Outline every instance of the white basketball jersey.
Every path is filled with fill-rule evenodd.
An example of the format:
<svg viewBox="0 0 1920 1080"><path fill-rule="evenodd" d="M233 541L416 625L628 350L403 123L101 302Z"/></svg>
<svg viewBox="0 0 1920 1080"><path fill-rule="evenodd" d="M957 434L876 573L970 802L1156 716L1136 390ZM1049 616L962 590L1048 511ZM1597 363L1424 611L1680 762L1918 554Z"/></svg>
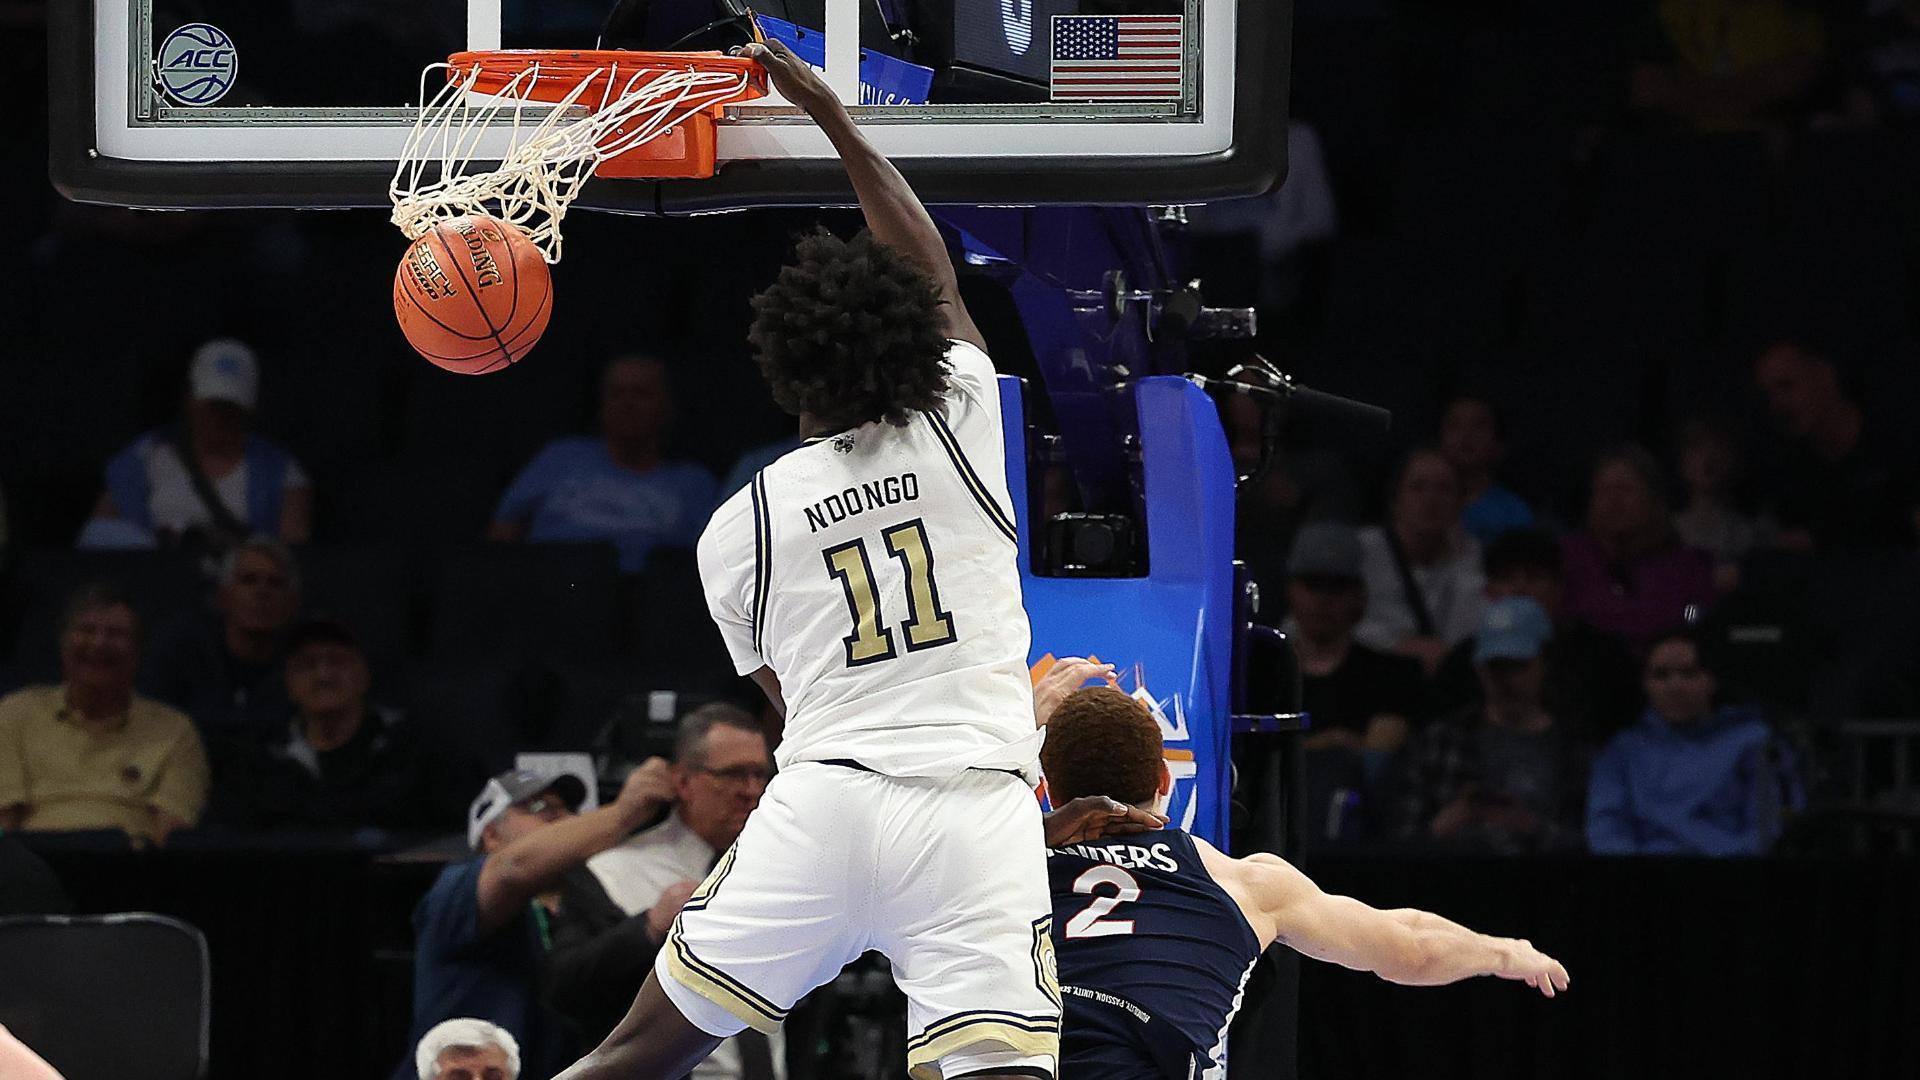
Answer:
<svg viewBox="0 0 1920 1080"><path fill-rule="evenodd" d="M971 344L955 341L949 346L950 384L941 411L916 414L904 428L878 422L807 443L770 464L715 512L698 544L698 559L710 609L741 675L769 666L780 681L788 712L778 764L843 759L895 776L946 776L970 767L1031 770L1039 749L1026 659L1031 636L1022 601L995 372L989 359Z"/></svg>

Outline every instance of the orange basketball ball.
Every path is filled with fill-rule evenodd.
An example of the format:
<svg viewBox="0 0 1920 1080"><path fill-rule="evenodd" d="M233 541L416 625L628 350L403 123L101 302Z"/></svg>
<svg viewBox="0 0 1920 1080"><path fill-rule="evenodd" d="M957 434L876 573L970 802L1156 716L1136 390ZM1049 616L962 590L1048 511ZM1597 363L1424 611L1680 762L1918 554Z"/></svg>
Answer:
<svg viewBox="0 0 1920 1080"><path fill-rule="evenodd" d="M538 341L549 321L552 305L550 270L540 251L516 226L484 214L439 221L407 249L395 273L393 299L399 326L415 350L440 368L463 374L480 374L500 370L516 362Z"/></svg>

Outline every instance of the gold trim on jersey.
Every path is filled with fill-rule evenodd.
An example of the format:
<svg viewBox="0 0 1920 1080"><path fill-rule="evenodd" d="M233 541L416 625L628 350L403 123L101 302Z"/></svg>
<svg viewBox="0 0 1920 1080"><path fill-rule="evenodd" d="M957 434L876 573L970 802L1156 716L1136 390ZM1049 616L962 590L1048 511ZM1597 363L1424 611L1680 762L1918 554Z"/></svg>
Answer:
<svg viewBox="0 0 1920 1080"><path fill-rule="evenodd" d="M770 517L766 500L764 472L757 472L749 486L754 525L755 567L753 598L751 614L751 643L756 655L765 660L764 644L765 606L770 592L771 562Z"/></svg>
<svg viewBox="0 0 1920 1080"><path fill-rule="evenodd" d="M790 1011L779 1008L735 979L694 955L683 939L680 918L676 917L666 944L668 973L684 986L713 1002L751 1028L769 1034L775 1033Z"/></svg>
<svg viewBox="0 0 1920 1080"><path fill-rule="evenodd" d="M716 862L709 874L689 897L682 907L682 912L702 910L707 906L713 895L734 867L737 850L737 842L728 848Z"/></svg>
<svg viewBox="0 0 1920 1080"><path fill-rule="evenodd" d="M970 493L994 526L1008 539L1017 544L1017 532L1010 516L1002 510L965 455L957 437L940 414L936 411L927 411L926 415L937 440L941 442L961 479L963 485Z"/></svg>
<svg viewBox="0 0 1920 1080"><path fill-rule="evenodd" d="M1031 956L1035 971L1036 985L1052 1002L1056 1008L1063 1008L1062 993L1058 979L1055 946L1051 936L1052 916L1048 915L1033 921L1033 946Z"/></svg>
<svg viewBox="0 0 1920 1080"><path fill-rule="evenodd" d="M1024 1056L1049 1056L1058 1064L1060 1022L1059 1015L1022 1014L996 1010L972 1010L950 1016L929 1025L920 1035L909 1040L907 1046L909 1073L912 1080L940 1080L939 1059L951 1053L983 1043L996 1043Z"/></svg>

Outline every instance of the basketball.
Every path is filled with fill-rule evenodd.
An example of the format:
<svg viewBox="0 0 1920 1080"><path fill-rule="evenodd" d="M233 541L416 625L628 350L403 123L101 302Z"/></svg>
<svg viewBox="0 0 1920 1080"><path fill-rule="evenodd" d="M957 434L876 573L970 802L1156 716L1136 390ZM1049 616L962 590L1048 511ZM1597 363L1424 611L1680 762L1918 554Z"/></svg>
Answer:
<svg viewBox="0 0 1920 1080"><path fill-rule="evenodd" d="M436 366L461 374L481 374L502 370L518 361L539 339L549 323L552 307L550 271L538 247L516 226L483 214L437 222L408 248L395 272L393 302L400 327L413 348Z"/></svg>

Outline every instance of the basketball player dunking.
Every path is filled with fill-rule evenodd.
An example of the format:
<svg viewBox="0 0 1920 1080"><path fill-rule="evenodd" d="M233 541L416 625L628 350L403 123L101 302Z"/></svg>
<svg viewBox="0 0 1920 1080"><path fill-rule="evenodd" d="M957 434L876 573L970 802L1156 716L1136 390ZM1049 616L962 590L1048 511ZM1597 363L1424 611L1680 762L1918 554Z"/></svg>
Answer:
<svg viewBox="0 0 1920 1080"><path fill-rule="evenodd" d="M1022 605L994 369L958 293L955 273L934 223L897 170L865 140L825 82L781 44L745 46L767 68L778 91L813 117L840 153L870 230L849 243L819 232L800 241L796 258L756 300L751 342L777 404L798 417L805 444L767 467L715 512L697 548L708 603L739 672L753 677L787 718L777 774L735 845L687 902L627 1018L564 1080L668 1080L682 1076L720 1041L749 1027L771 1032L800 997L869 949L884 952L909 1003L908 1067L915 1080L1044 1078L1055 1075L1060 1017L1040 813L1029 782L1040 746L1027 667L1030 629ZM1120 807L1138 829L1162 820Z"/></svg>
<svg viewBox="0 0 1920 1080"><path fill-rule="evenodd" d="M1347 897L1328 895L1286 861L1263 853L1236 860L1176 828L1057 846L1048 855L1061 983L1066 999L1061 1074L1067 1080L1206 1080L1227 1076L1226 1033L1255 960L1276 940L1308 956L1375 973L1395 983L1428 987L1486 975L1525 982L1549 998L1569 987L1565 968L1524 941L1483 936L1433 914L1409 909L1384 912ZM1150 806L1163 799L1170 787L1158 724L1136 700L1116 690L1096 687L1069 695L1051 714L1042 759L1050 791L1060 798L1102 795Z"/></svg>

